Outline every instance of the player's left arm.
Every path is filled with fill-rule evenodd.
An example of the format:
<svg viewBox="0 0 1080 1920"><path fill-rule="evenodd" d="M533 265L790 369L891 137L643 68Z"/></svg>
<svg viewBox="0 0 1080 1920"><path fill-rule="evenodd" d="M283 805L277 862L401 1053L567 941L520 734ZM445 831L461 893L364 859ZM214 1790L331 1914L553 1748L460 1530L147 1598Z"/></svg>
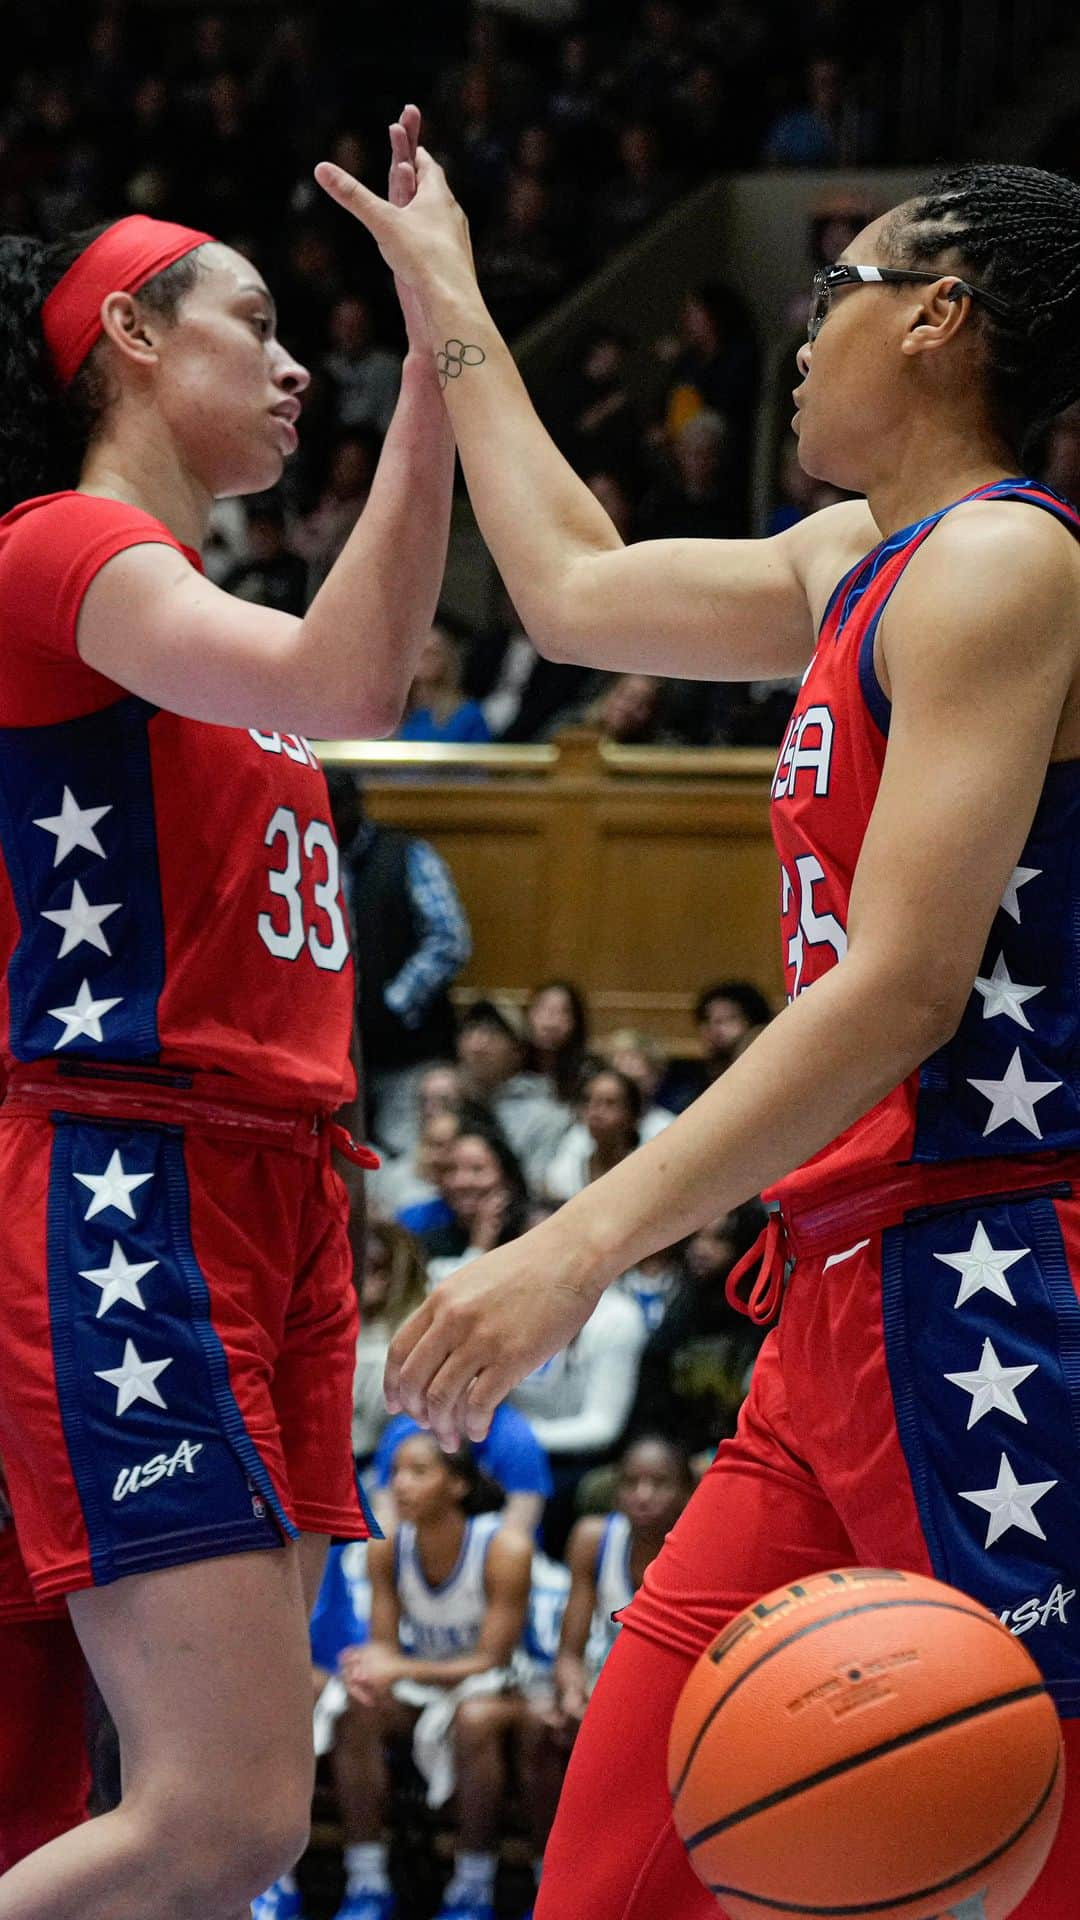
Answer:
<svg viewBox="0 0 1080 1920"><path fill-rule="evenodd" d="M884 617L883 646L892 713L883 775L852 888L846 956L777 1017L729 1070L669 1127L521 1239L477 1261L438 1288L392 1342L385 1381L389 1406L404 1406L451 1444L462 1431L478 1440L508 1388L579 1331L603 1288L645 1256L684 1237L804 1163L893 1089L955 1032L976 975L993 917L1030 828L1077 665L1077 561L1061 526L1031 506L982 503L951 514L912 559Z"/></svg>

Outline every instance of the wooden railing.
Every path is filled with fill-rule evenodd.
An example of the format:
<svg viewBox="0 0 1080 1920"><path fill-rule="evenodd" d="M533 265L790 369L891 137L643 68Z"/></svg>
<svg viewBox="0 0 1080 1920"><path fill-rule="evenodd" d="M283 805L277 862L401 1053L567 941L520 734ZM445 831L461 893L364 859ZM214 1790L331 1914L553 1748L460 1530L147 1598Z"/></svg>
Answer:
<svg viewBox="0 0 1080 1920"><path fill-rule="evenodd" d="M370 817L429 839L447 860L471 921L475 953L458 986L464 998L493 990L520 998L546 977L570 977L589 995L597 1032L623 1025L645 1026L678 1050L693 1042L691 1008L699 988L718 978L737 977L755 980L778 1005L782 998L777 921L778 874L768 829L768 793L775 754L760 750L622 748L601 742L591 733L574 730L550 745L472 748L342 741L319 745L324 765L351 765L362 777Z"/></svg>

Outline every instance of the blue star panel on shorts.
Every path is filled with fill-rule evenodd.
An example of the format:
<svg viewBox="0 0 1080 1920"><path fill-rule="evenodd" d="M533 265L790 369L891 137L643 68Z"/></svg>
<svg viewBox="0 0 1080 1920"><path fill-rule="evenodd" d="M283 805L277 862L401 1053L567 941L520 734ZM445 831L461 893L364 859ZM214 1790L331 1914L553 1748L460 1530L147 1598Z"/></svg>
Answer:
<svg viewBox="0 0 1080 1920"><path fill-rule="evenodd" d="M884 1328L898 1427L936 1576L974 1595L1024 1637L1062 1712L1080 1713L1080 1308L1053 1202L1066 1185L1033 1196L993 1197L913 1217L883 1235Z"/></svg>
<svg viewBox="0 0 1080 1920"><path fill-rule="evenodd" d="M201 1558L278 1544L295 1534L243 1419L232 1388L224 1348L211 1320L209 1294L192 1246L182 1132L177 1128L92 1122L56 1114L48 1209L48 1263L54 1364L63 1426L88 1536L96 1584L176 1562L181 1543L185 1558Z"/></svg>

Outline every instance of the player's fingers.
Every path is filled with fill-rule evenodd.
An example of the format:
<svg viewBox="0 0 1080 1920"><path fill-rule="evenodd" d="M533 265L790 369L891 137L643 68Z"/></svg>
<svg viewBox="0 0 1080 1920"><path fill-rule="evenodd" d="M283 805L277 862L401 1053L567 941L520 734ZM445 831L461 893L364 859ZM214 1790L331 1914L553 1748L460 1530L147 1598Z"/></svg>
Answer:
<svg viewBox="0 0 1080 1920"><path fill-rule="evenodd" d="M433 1311L430 1299L415 1311L397 1332L390 1344L384 1372L383 1391L389 1413L397 1413L405 1410L401 1382L401 1370L430 1325Z"/></svg>
<svg viewBox="0 0 1080 1920"><path fill-rule="evenodd" d="M351 213L377 238L387 231L388 203L369 191L363 184L345 170L330 162L322 161L314 168L314 176L322 189L341 206Z"/></svg>
<svg viewBox="0 0 1080 1920"><path fill-rule="evenodd" d="M459 1353L464 1351L464 1341L458 1342L448 1329L445 1314L437 1323L429 1325L403 1362L398 1375L398 1394L403 1408L427 1428L434 1425L428 1399L428 1388L457 1347ZM450 1431L453 1423L448 1418L443 1431ZM445 1410L440 1404L440 1420Z"/></svg>
<svg viewBox="0 0 1080 1920"><path fill-rule="evenodd" d="M467 1387L464 1399L464 1427L470 1442L478 1443L486 1437L495 1411L508 1390L508 1385L494 1368L487 1367L477 1372Z"/></svg>
<svg viewBox="0 0 1080 1920"><path fill-rule="evenodd" d="M404 107L400 116L400 123L404 129L409 141L410 151L410 158L415 162L416 154L421 130L422 118L419 108L415 105L410 103Z"/></svg>
<svg viewBox="0 0 1080 1920"><path fill-rule="evenodd" d="M475 1372L475 1362L466 1355L452 1350L427 1388L426 1401L430 1424L444 1448L453 1452L460 1445L466 1413L466 1397Z"/></svg>

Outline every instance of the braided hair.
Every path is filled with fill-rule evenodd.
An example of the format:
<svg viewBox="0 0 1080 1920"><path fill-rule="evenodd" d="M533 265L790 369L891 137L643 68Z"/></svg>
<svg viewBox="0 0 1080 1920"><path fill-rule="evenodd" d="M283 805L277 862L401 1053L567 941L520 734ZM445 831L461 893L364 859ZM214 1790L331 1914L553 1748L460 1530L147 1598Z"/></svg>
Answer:
<svg viewBox="0 0 1080 1920"><path fill-rule="evenodd" d="M100 343L88 356L68 388L61 388L53 373L42 333L41 312L45 299L86 248L113 223L108 222L47 242L29 236L0 235L0 516L25 499L76 486L88 447L111 399ZM138 300L168 325L201 271L198 249L165 268L139 289Z"/></svg>
<svg viewBox="0 0 1080 1920"><path fill-rule="evenodd" d="M989 393L995 426L1017 450L1041 427L1080 396L1080 184L1057 174L1017 164L972 164L944 171L924 192L897 209L882 238L889 255L903 266L934 266L950 255L962 274L1015 308L1009 319L973 302L985 343Z"/></svg>

